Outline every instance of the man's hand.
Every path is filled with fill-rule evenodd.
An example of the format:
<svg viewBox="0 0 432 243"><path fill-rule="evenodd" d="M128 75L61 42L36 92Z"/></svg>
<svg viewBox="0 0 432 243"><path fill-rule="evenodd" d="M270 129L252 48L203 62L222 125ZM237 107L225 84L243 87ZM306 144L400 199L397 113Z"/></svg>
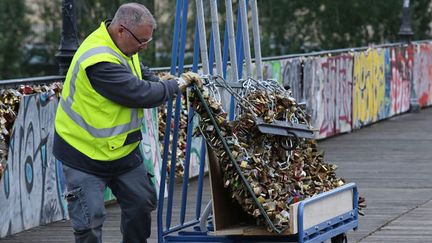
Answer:
<svg viewBox="0 0 432 243"><path fill-rule="evenodd" d="M175 76L170 74L171 73L164 73L166 72L162 73L160 76L160 78L162 81L171 80L177 80L177 76L176 78Z"/></svg>
<svg viewBox="0 0 432 243"><path fill-rule="evenodd" d="M180 86L180 88L182 91L183 92L186 88L187 87L194 84L199 88L202 88L203 86L203 82L201 78L197 73L191 72L187 72L182 74L180 79L182 79L186 82L183 82L182 86ZM185 85L187 86L183 87L181 87ZM184 88L184 90L181 89Z"/></svg>
<svg viewBox="0 0 432 243"><path fill-rule="evenodd" d="M194 84L199 88L202 88L203 84L203 82L201 78L197 73L191 72L186 72L181 75L181 77L176 77L168 73L163 73L160 77L162 81L169 80L176 80L180 90L183 94L186 90L186 88Z"/></svg>

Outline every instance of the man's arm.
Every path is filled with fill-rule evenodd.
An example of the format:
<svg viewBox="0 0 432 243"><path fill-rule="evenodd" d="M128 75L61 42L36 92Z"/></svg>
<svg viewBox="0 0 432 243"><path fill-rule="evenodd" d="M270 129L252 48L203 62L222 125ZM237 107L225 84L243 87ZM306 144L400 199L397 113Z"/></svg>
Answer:
<svg viewBox="0 0 432 243"><path fill-rule="evenodd" d="M146 80L154 82L158 82L162 80L156 75L155 75L153 71L151 71L149 67L145 66L141 63L140 64L142 76L143 79Z"/></svg>
<svg viewBox="0 0 432 243"><path fill-rule="evenodd" d="M136 108L149 108L156 107L162 104L179 92L179 88L175 80L169 80L162 82L154 80L153 82L145 79L141 80L129 72L127 68L119 64L115 64L106 62L101 62L87 68L86 72L93 88L100 94L106 98L127 107Z"/></svg>

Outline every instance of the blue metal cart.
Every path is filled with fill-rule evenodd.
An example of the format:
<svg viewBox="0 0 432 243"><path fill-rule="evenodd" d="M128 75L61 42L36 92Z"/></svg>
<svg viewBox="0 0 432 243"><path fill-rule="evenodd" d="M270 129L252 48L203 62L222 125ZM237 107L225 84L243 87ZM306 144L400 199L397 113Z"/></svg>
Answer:
<svg viewBox="0 0 432 243"><path fill-rule="evenodd" d="M358 228L358 198L357 187L353 182L335 189L304 200L292 206L290 210L295 216L291 218L292 224L289 230L291 234L255 235L244 234L238 235L226 234L212 226L211 202L203 209L203 194L203 190L208 190L204 184L206 174L205 165L205 141L201 142L200 154L199 172L197 177L193 179L196 186L195 191L190 189L189 169L191 156L192 132L194 112L190 109L188 115L188 119L184 173L179 192L174 191L179 185L175 186L176 181L175 173L166 174L168 162L171 168L175 168L177 157L177 146L172 146L171 156L169 156L169 143L176 145L178 141L179 125L181 110L181 94L176 99L175 108L172 101L167 102L167 114L162 163L157 217L158 237L158 242L305 242L322 242L330 239L333 242L343 242L346 238L346 231ZM230 81L235 82L242 78L244 60L247 68L247 76L251 75L250 70L251 59L249 47L249 32L247 24L247 6L251 5L251 14L253 21L255 59L259 81L261 77L261 57L259 39L258 16L256 4L256 0L239 0L237 15L237 28L235 34L231 0L225 0L226 14L227 18L223 40L223 47L221 51L219 40L219 23L217 19L218 0L210 0L212 17L212 30L209 41L210 47L208 51L202 0L196 0L196 17L193 60L192 71L197 72L201 61L201 73L208 75L213 75L213 64L216 64L216 75L220 75L226 78L228 59L230 57L232 72ZM176 75L183 73L184 66L186 39L186 31L188 20L189 0L177 0L173 35L172 50L171 74ZM234 111L233 99L231 99L229 118L234 119ZM179 212L173 205L180 205ZM172 223L174 218L178 220L177 224ZM192 209L192 219L187 219L187 215L191 216ZM171 136L171 123L174 129Z"/></svg>

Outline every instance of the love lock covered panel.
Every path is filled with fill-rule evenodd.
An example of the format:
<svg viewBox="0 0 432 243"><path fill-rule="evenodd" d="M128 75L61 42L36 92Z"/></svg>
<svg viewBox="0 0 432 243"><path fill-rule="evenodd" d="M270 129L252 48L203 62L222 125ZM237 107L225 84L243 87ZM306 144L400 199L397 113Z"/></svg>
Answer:
<svg viewBox="0 0 432 243"><path fill-rule="evenodd" d="M292 131L295 127L303 126L304 131L313 133L309 117L288 91L275 82L269 81L256 81L251 79L244 81L243 90L239 93L232 93L238 102L237 117L232 121L227 120L227 114L222 108L221 101L217 99L216 89L210 85L201 90L195 89L195 92L191 92L189 97L194 109L201 117L199 128L216 158L210 159L211 163L218 163L217 167L221 170L223 186L228 189L232 202L241 207L246 214L255 219L259 224L266 225L269 232L283 233L290 225L289 206L294 203L340 186L344 184L344 180L336 176L337 165L324 162L324 153L318 150L316 141L310 136L298 136ZM277 130L267 133L260 132L258 120L267 124L285 124L271 128ZM218 77L206 83L217 83Z"/></svg>

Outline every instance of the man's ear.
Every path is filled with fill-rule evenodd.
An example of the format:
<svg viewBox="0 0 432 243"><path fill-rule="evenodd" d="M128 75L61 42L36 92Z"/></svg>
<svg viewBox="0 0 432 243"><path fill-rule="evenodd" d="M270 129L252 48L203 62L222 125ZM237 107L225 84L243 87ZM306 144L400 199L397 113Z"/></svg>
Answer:
<svg viewBox="0 0 432 243"><path fill-rule="evenodd" d="M122 37L124 30L120 27L122 26L115 25L117 26L111 25L108 27L110 28L109 32L112 38L116 40Z"/></svg>
<svg viewBox="0 0 432 243"><path fill-rule="evenodd" d="M117 26L115 30L115 31L119 37L122 37L125 31L123 27L119 26Z"/></svg>

